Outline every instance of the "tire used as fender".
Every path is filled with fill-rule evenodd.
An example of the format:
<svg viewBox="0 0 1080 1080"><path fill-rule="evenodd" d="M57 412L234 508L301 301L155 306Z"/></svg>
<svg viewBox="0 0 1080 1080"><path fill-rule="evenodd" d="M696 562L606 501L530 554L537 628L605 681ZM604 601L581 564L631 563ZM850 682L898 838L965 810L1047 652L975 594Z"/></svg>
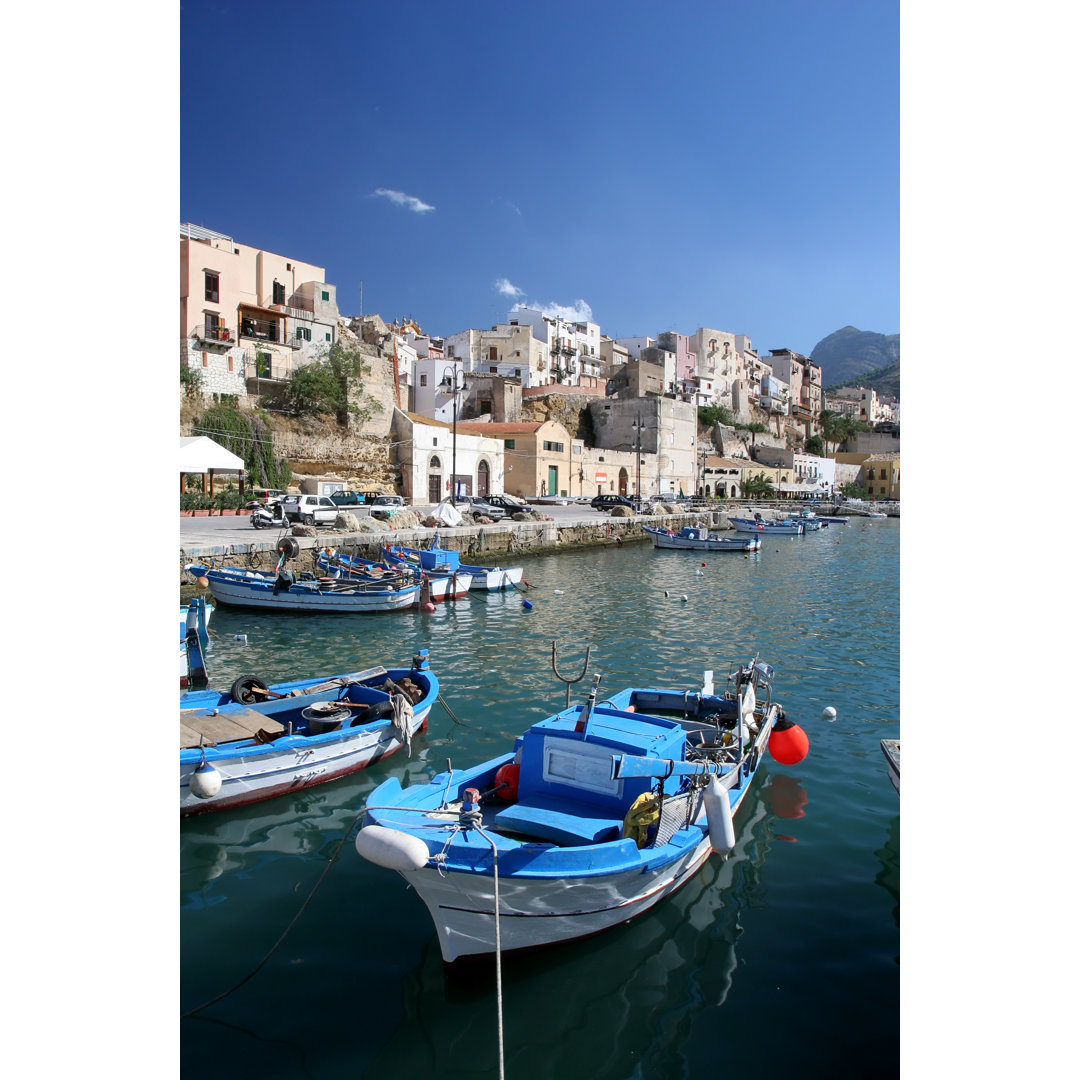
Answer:
<svg viewBox="0 0 1080 1080"><path fill-rule="evenodd" d="M266 700L266 695L254 693L254 689L268 690L268 685L255 675L243 675L232 684L230 695L232 701L241 704L253 704L260 701Z"/></svg>

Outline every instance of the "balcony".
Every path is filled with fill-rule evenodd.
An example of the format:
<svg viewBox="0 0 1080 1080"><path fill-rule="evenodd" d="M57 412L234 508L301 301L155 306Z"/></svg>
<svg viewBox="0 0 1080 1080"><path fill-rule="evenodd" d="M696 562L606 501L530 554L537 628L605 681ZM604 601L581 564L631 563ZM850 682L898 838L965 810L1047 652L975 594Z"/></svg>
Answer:
<svg viewBox="0 0 1080 1080"><path fill-rule="evenodd" d="M231 330L222 324L205 325L195 326L189 336L196 338L202 348L218 348L227 349L236 343L232 338Z"/></svg>
<svg viewBox="0 0 1080 1080"><path fill-rule="evenodd" d="M279 342L279 327L277 321L269 320L242 318L240 332L242 338L247 338L275 343Z"/></svg>

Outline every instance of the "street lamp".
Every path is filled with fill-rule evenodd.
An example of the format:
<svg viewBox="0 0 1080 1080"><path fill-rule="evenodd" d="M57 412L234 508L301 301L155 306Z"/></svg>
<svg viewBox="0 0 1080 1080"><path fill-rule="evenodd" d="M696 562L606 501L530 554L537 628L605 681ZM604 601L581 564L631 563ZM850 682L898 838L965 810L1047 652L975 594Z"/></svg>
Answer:
<svg viewBox="0 0 1080 1080"><path fill-rule="evenodd" d="M632 426L636 431L637 435L636 444L636 488L635 495L639 503L642 497L641 486L641 438L643 427L642 417L638 411L636 422Z"/></svg>
<svg viewBox="0 0 1080 1080"><path fill-rule="evenodd" d="M444 375L439 388L453 393L454 398L452 434L452 464L451 487L451 504L456 506L456 428L458 408L458 394L467 388L466 382L463 370L456 368L446 367L444 371Z"/></svg>

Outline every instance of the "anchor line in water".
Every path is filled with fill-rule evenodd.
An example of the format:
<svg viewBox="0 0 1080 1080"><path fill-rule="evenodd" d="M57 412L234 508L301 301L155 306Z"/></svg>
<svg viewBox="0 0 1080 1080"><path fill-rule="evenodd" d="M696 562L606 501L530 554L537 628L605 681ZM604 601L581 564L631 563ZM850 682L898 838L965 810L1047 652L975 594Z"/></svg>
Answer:
<svg viewBox="0 0 1080 1080"><path fill-rule="evenodd" d="M346 830L315 884L293 918L272 947L253 969L233 986L197 1007L182 1013L181 1018L189 1018L226 998L254 977L270 959L284 941L308 906L324 880L331 867L337 859L344 844L351 834L357 823L366 812L366 808L356 815Z"/></svg>
<svg viewBox="0 0 1080 1080"><path fill-rule="evenodd" d="M473 726L467 722L462 721L458 718L456 716L440 693L437 697L437 699L443 706L456 724L463 726Z"/></svg>

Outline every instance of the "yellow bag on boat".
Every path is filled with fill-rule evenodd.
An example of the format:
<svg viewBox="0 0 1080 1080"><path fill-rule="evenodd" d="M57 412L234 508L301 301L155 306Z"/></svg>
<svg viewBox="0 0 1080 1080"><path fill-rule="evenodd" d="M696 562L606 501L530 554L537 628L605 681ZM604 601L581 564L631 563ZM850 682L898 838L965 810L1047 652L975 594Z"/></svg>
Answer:
<svg viewBox="0 0 1080 1080"><path fill-rule="evenodd" d="M648 832L650 827L657 824L660 814L657 796L651 792L646 792L636 798L624 818L622 833L622 838L633 839L639 849L645 847L649 839Z"/></svg>

